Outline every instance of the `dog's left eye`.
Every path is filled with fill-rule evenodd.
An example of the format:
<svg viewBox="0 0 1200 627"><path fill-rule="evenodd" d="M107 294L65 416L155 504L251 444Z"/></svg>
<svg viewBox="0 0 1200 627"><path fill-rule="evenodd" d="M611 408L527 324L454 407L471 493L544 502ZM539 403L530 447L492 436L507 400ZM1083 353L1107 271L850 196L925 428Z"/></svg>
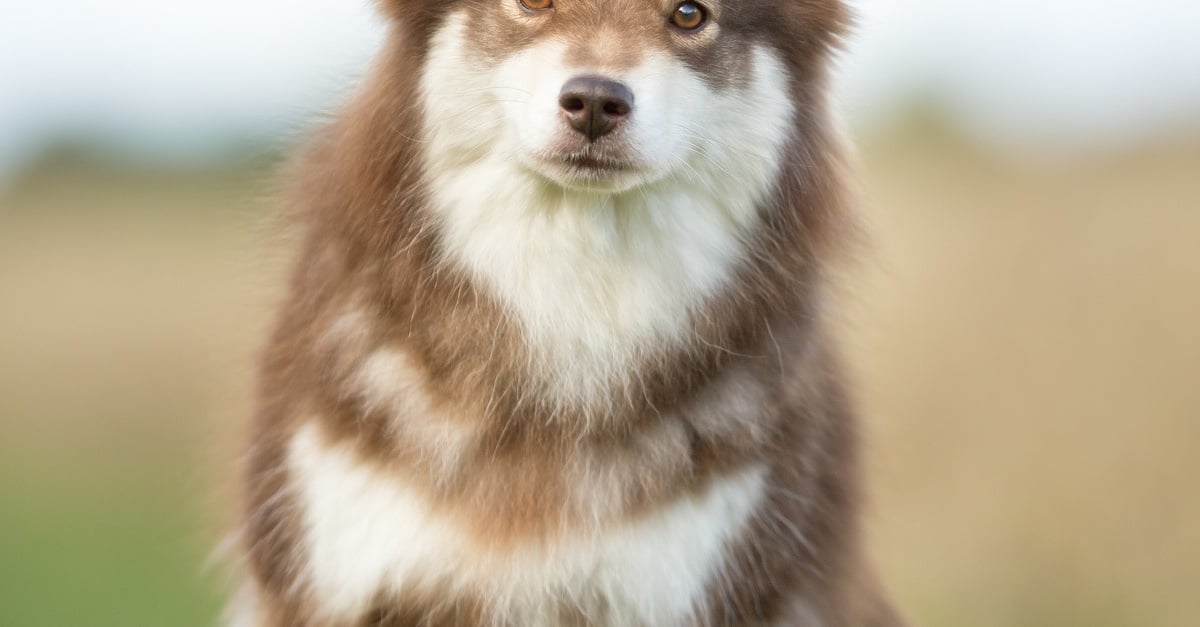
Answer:
<svg viewBox="0 0 1200 627"><path fill-rule="evenodd" d="M553 8L554 4L553 0L518 0L522 8L531 12L539 12L546 11Z"/></svg>
<svg viewBox="0 0 1200 627"><path fill-rule="evenodd" d="M671 20L672 24L681 30L690 31L695 31L705 24L707 20L707 13L701 6L693 2L687 1L678 5L673 14Z"/></svg>

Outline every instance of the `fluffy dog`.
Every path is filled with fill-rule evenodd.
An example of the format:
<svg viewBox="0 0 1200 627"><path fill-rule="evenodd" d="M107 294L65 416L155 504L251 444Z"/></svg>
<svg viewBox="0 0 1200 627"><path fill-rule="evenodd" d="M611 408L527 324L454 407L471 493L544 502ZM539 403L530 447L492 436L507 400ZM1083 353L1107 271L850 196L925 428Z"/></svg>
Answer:
<svg viewBox="0 0 1200 627"><path fill-rule="evenodd" d="M243 544L249 574L233 619L239 626L326 627L435 625L660 627L737 625L883 627L900 626L864 560L859 541L855 422L827 327L829 269L850 232L840 143L826 101L829 63L850 18L841 0L383 0L392 35L360 93L303 159L293 203L307 236L264 361L259 407L248 459Z"/></svg>

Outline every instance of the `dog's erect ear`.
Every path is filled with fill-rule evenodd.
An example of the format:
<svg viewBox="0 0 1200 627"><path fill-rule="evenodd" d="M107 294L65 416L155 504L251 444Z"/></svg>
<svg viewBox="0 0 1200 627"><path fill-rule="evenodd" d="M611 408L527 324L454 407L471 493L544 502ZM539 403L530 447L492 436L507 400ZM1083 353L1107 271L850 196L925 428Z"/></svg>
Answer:
<svg viewBox="0 0 1200 627"><path fill-rule="evenodd" d="M412 5L420 4L420 0L375 0L375 3L384 14L389 17L402 17L405 9Z"/></svg>
<svg viewBox="0 0 1200 627"><path fill-rule="evenodd" d="M456 0L376 0L376 4L388 19L405 25L408 30L422 32L438 22L440 16L448 12L456 2Z"/></svg>
<svg viewBox="0 0 1200 627"><path fill-rule="evenodd" d="M458 0L375 0L376 4L389 22L395 26L403 39L419 47L437 28L441 21L458 4Z"/></svg>
<svg viewBox="0 0 1200 627"><path fill-rule="evenodd" d="M374 0L386 16L404 19L413 19L426 12L445 10L454 0Z"/></svg>

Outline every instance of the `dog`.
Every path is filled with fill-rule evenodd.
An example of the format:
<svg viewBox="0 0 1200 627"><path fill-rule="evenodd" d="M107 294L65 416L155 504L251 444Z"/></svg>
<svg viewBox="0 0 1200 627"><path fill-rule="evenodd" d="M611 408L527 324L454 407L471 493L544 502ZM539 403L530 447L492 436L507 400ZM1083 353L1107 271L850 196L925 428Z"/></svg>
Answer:
<svg viewBox="0 0 1200 627"><path fill-rule="evenodd" d="M245 627L465 626L717 626L896 627L903 624L880 588L859 540L860 493L854 410L830 330L832 269L855 235L843 146L827 100L830 65L853 18L841 0L380 0L391 34L357 96L301 158L290 203L305 234L281 313L262 361L259 398L244 475L245 499L240 539L247 573L230 622Z"/></svg>

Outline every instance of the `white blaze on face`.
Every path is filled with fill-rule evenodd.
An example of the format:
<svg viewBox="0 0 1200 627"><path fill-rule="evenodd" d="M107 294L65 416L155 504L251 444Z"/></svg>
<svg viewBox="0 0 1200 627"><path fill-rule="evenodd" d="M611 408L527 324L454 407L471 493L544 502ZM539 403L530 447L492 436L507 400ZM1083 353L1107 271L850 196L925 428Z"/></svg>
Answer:
<svg viewBox="0 0 1200 627"><path fill-rule="evenodd" d="M492 290L521 322L545 376L564 402L603 402L615 381L649 353L685 340L695 310L724 287L747 254L745 246L758 223L758 212L779 174L782 152L790 135L793 112L786 69L772 52L760 46L750 50L749 76L740 84L716 91L686 65L663 52L646 52L638 64L614 77L632 90L636 104L625 129L603 139L619 141L642 167L607 191L563 186L537 160L571 132L558 108L559 92L569 78L606 69L567 67L563 42L546 39L491 65L469 50L470 33L462 12L452 16L434 37L421 83L426 119L425 161L447 254Z"/></svg>

